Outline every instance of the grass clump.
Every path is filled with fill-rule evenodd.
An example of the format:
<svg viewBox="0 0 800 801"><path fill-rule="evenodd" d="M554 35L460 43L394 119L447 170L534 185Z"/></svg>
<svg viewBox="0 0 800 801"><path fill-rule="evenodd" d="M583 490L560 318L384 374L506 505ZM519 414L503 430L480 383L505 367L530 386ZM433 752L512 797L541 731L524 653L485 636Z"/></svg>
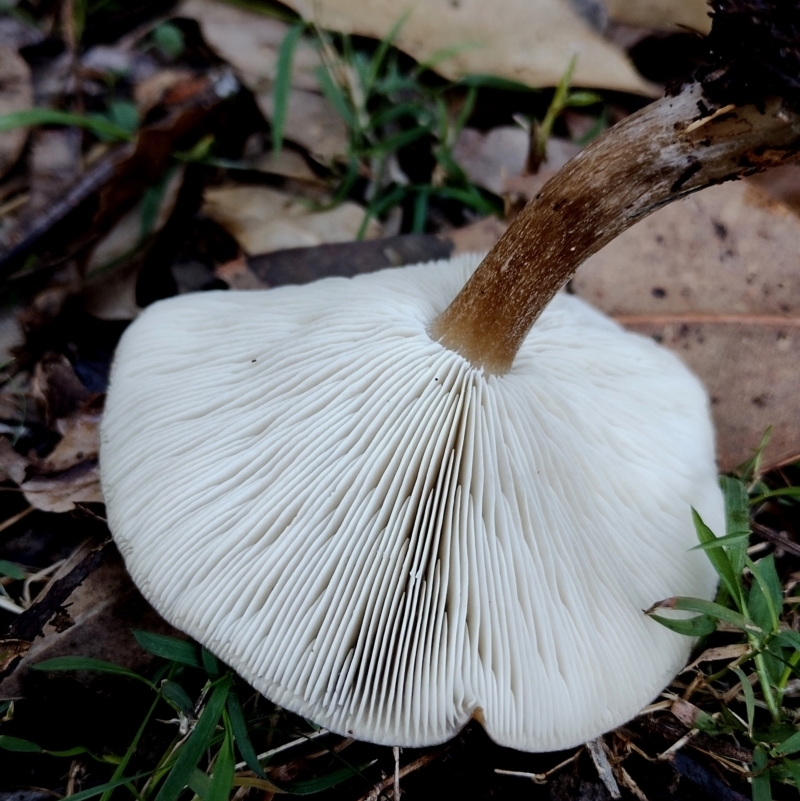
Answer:
<svg viewBox="0 0 800 801"><path fill-rule="evenodd" d="M789 570L782 580L776 553L783 556L782 541L789 555L800 556L800 548L759 520L777 513L800 498L800 486L769 487L758 475L759 454L766 443L766 437L755 457L743 468L739 477L721 476L721 485L726 505L726 532L717 538L694 510L693 515L699 543L719 576L720 584L715 602L686 597L672 597L655 604L647 613L662 624L679 633L701 638L701 654L688 669L695 673L688 686L677 685L682 692L673 705L673 712L694 731L715 737L729 737L752 752L752 761L741 771L751 785L753 801L770 801L778 784L792 785L800 793L800 708L797 702L800 673L800 633L796 628L799 599L790 594L794 574ZM719 671L705 674L697 665L722 659L725 655L730 659ZM659 609L695 613L692 617L677 619L658 614ZM753 558L773 546L776 550L758 558ZM755 542L754 532L764 540Z"/></svg>

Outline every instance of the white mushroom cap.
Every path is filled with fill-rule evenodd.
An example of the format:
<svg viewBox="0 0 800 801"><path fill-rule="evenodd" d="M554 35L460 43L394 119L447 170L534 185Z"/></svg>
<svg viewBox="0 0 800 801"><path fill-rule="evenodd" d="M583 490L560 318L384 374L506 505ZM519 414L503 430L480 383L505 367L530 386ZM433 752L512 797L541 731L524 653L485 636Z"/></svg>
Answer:
<svg viewBox="0 0 800 801"><path fill-rule="evenodd" d="M126 332L117 353L102 431L101 472L111 528L135 583L163 617L208 647L271 700L340 733L388 745L420 746L445 741L476 715L494 741L521 749L541 752L573 746L625 722L657 694L683 664L692 641L647 618L641 610L671 594L712 598L716 578L704 554L696 552L690 505L717 531L724 527L707 399L701 386L676 357L646 338L628 333L578 299L558 294L534 326L506 376L488 375L431 339L426 331L480 261L470 257L249 294L212 291L153 304Z"/></svg>

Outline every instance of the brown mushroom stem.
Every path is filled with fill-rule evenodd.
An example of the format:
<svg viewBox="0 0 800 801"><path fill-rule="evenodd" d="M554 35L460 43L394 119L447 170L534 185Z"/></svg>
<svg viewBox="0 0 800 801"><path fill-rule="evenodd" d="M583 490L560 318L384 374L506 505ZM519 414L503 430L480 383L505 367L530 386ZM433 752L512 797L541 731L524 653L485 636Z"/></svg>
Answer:
<svg viewBox="0 0 800 801"><path fill-rule="evenodd" d="M738 107L731 105L709 111L700 84L691 84L676 96L660 100L618 124L584 150L551 179L519 215L447 309L431 324L430 336L492 374L506 373L531 326L557 291L570 279L582 262L637 221L674 200L708 186L757 172L796 158L800 149L800 116L779 98L768 99L760 109L753 105Z"/></svg>

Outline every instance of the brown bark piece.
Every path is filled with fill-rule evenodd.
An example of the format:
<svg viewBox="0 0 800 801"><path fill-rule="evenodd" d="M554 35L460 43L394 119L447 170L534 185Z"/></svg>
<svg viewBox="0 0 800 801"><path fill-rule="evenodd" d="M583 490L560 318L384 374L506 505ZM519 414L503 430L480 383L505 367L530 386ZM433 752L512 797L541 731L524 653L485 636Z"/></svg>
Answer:
<svg viewBox="0 0 800 801"><path fill-rule="evenodd" d="M572 282L573 291L629 328L654 338L676 352L707 386L717 429L719 463L725 471L748 459L768 425L775 429L765 455L767 465L776 465L800 454L800 372L797 367L800 350L800 272L797 267L800 220L777 203L766 203L744 182L710 188L662 209L642 221L590 258L579 270Z"/></svg>

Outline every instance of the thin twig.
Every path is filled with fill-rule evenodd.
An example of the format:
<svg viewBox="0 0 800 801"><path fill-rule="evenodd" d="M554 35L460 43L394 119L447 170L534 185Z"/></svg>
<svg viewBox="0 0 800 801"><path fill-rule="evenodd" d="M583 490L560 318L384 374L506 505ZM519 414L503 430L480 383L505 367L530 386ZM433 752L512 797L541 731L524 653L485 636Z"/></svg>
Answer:
<svg viewBox="0 0 800 801"><path fill-rule="evenodd" d="M582 745L574 754L547 771L543 773L533 773L518 771L514 771L497 768L493 771L497 774L527 778L538 784L545 784L550 776L576 760L583 752L584 748Z"/></svg>
<svg viewBox="0 0 800 801"><path fill-rule="evenodd" d="M365 795L361 797L358 801L376 801L384 791L395 784L395 782L426 766L438 758L449 750L449 745L438 751L424 755L410 763L400 770L398 774L389 776L381 782L377 784Z"/></svg>
<svg viewBox="0 0 800 801"><path fill-rule="evenodd" d="M0 523L0 532L1 532L9 528L34 511L36 507L30 506L29 507Z"/></svg>
<svg viewBox="0 0 800 801"><path fill-rule="evenodd" d="M300 745L319 738L326 735L330 734L330 731L326 729L321 729L315 732L305 735L297 739L257 755L259 762L270 758L276 754L286 751ZM241 762L236 764L235 769L238 771L247 767L246 762Z"/></svg>

